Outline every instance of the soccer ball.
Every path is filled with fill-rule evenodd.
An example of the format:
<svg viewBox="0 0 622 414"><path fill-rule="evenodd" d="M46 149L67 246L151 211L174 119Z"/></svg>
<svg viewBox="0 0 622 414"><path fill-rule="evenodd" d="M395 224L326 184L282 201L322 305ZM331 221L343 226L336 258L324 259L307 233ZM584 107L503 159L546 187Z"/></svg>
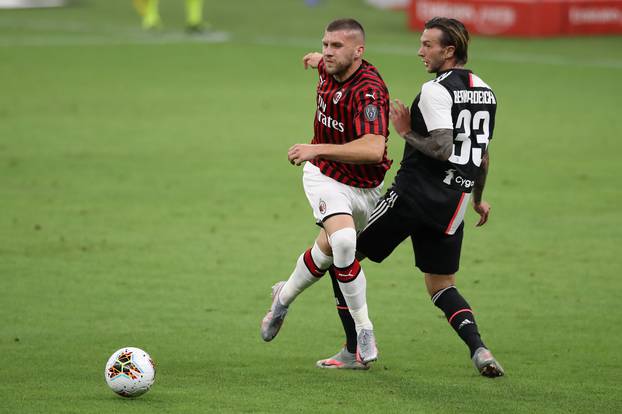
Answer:
<svg viewBox="0 0 622 414"><path fill-rule="evenodd" d="M154 383L156 370L155 365L149 354L139 348L131 347L124 347L113 353L106 363L105 372L105 378L108 385L114 392L121 396L130 398L139 396L147 392Z"/></svg>

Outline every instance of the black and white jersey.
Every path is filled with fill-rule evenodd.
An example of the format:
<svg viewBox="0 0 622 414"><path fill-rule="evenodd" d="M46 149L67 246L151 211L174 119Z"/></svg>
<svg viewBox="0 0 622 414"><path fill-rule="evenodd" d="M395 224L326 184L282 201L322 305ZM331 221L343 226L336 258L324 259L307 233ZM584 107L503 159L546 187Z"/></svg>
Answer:
<svg viewBox="0 0 622 414"><path fill-rule="evenodd" d="M453 129L453 152L448 161L441 161L428 157L406 143L403 159L395 180L394 188L397 193L411 202L430 218L433 224L447 234L453 234L462 223L479 167L493 133L496 113L496 98L490 87L470 70L462 69L453 69L439 73L435 79L425 83L411 106L411 127L418 135L429 136L430 131L441 129Z"/></svg>

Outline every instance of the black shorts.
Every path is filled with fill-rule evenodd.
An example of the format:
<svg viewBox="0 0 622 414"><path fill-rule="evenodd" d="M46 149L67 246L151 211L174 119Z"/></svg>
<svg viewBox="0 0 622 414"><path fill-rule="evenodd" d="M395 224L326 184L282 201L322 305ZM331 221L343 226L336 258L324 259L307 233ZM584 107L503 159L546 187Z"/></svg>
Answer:
<svg viewBox="0 0 622 414"><path fill-rule="evenodd" d="M463 222L453 235L447 235L433 226L411 205L399 197L393 190L389 190L379 202L370 216L368 225L359 235L357 241L357 250L371 260L380 263L407 237L411 238L416 265L422 272L426 273L448 275L458 272L463 234Z"/></svg>

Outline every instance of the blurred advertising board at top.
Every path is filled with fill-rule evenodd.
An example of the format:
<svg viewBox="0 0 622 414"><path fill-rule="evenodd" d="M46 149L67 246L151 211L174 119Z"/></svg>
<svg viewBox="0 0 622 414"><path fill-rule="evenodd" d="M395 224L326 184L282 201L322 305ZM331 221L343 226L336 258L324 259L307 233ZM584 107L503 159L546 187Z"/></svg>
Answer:
<svg viewBox="0 0 622 414"><path fill-rule="evenodd" d="M66 0L0 0L0 9L12 9L35 8L60 7L66 5Z"/></svg>
<svg viewBox="0 0 622 414"><path fill-rule="evenodd" d="M622 34L622 0L439 0L411 0L408 12L410 29L421 32L426 21L435 16L451 17L461 20L472 34L535 37L577 35Z"/></svg>

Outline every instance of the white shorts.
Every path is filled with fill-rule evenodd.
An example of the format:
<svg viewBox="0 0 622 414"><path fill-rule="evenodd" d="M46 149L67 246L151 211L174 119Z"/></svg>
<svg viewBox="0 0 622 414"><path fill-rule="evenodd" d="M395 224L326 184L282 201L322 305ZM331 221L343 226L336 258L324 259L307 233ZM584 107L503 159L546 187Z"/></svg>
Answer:
<svg viewBox="0 0 622 414"><path fill-rule="evenodd" d="M359 188L346 185L322 174L319 168L307 161L303 169L303 186L317 223L321 225L326 218L338 214L347 214L352 216L357 231L362 230L367 224L369 217L381 195L382 183L376 188Z"/></svg>

